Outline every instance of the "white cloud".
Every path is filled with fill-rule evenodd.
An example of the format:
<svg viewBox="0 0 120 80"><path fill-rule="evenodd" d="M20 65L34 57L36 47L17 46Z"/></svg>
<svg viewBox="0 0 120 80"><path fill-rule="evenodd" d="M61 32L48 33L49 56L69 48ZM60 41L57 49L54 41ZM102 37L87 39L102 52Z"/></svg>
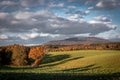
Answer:
<svg viewBox="0 0 120 80"><path fill-rule="evenodd" d="M89 23L95 26L98 24L104 25L109 28L114 29L116 29L117 26L113 24L100 21L91 20L93 21L89 21Z"/></svg>
<svg viewBox="0 0 120 80"><path fill-rule="evenodd" d="M37 46L38 45L39 46L41 44L23 44L26 46Z"/></svg>
<svg viewBox="0 0 120 80"><path fill-rule="evenodd" d="M0 37L0 39L8 39L8 36L4 34L1 34Z"/></svg>
<svg viewBox="0 0 120 80"><path fill-rule="evenodd" d="M47 18L48 17L53 17L51 12L50 12L47 10L43 10L39 11L33 12L24 11L20 11L13 14L13 15L15 18L16 19L22 19L20 20L24 19L28 20L28 19L33 21L37 21L37 18L42 17L42 16Z"/></svg>
<svg viewBox="0 0 120 80"><path fill-rule="evenodd" d="M96 20L106 22L112 22L112 19L111 19L106 16L102 16L104 15L100 16L97 16L93 18Z"/></svg>
<svg viewBox="0 0 120 80"><path fill-rule="evenodd" d="M101 23L101 21L98 21L92 20L87 23L94 24Z"/></svg>
<svg viewBox="0 0 120 80"><path fill-rule="evenodd" d="M64 7L64 3L61 3L57 4L51 3L50 5L49 3L49 8L59 8Z"/></svg>
<svg viewBox="0 0 120 80"><path fill-rule="evenodd" d="M16 19L29 19L32 15L32 13L30 12L20 12L22 11L18 12L17 13L15 16Z"/></svg>
<svg viewBox="0 0 120 80"><path fill-rule="evenodd" d="M97 7L101 7L101 8L105 6L103 5L102 1L98 2L96 5Z"/></svg>
<svg viewBox="0 0 120 80"><path fill-rule="evenodd" d="M40 36L39 35L39 33L25 33L23 34L19 34L18 37L19 37L23 40L26 40Z"/></svg>
<svg viewBox="0 0 120 80"><path fill-rule="evenodd" d="M94 17L95 20L89 22L92 23L100 23L104 24L110 28L115 29L117 28L117 25L112 24L112 19L109 18L109 17L101 15L102 16L98 16Z"/></svg>
<svg viewBox="0 0 120 80"><path fill-rule="evenodd" d="M90 12L90 10L86 10L85 13L85 14L89 14Z"/></svg>
<svg viewBox="0 0 120 80"><path fill-rule="evenodd" d="M19 33L18 36L15 37L18 37L23 40L27 40L36 38L40 37L38 38L43 37L49 37L53 38L61 36L59 35L61 34L56 34L44 33L38 33L34 31L31 32L33 33Z"/></svg>
<svg viewBox="0 0 120 80"><path fill-rule="evenodd" d="M40 33L40 37L52 37L53 38L61 36L59 35L61 34L56 34L44 33Z"/></svg>
<svg viewBox="0 0 120 80"><path fill-rule="evenodd" d="M79 21L82 17L83 19L83 16L79 14L75 14L73 15L68 15L68 19L74 21Z"/></svg>

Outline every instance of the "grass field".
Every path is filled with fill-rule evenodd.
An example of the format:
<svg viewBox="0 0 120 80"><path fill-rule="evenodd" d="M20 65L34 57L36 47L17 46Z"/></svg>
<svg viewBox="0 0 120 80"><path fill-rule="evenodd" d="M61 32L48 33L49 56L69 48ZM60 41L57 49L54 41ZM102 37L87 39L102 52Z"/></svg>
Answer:
<svg viewBox="0 0 120 80"><path fill-rule="evenodd" d="M8 66L1 66L0 69L0 80L120 80L120 51L110 50L77 50L79 51L74 51L56 52L51 52L46 54L44 60L43 60L41 65L37 67L26 66L22 67Z"/></svg>

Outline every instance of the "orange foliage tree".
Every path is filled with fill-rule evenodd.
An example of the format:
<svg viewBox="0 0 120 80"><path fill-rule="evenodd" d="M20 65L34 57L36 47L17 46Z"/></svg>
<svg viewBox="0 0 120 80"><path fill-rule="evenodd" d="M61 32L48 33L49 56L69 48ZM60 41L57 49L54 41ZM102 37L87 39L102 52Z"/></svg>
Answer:
<svg viewBox="0 0 120 80"><path fill-rule="evenodd" d="M30 49L30 51L28 57L29 58L35 60L33 64L31 65L34 66L38 66L41 62L43 58L45 53L44 52L43 48L41 47L38 47Z"/></svg>

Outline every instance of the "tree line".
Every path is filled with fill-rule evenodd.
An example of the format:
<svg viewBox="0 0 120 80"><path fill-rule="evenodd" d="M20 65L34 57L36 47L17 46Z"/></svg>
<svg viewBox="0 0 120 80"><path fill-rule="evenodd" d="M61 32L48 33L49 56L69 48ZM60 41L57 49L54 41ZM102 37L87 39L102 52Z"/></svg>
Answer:
<svg viewBox="0 0 120 80"><path fill-rule="evenodd" d="M112 42L110 43L104 43L90 44L85 44L71 45L45 45L47 51L51 52L62 51L66 51L79 50L120 50L120 42Z"/></svg>
<svg viewBox="0 0 120 80"><path fill-rule="evenodd" d="M13 45L5 46L4 47L0 47L0 65L12 65L19 66L30 65L35 66L39 65L45 53L44 54L44 49L43 48L39 46L40 47L27 47L22 45L16 44Z"/></svg>

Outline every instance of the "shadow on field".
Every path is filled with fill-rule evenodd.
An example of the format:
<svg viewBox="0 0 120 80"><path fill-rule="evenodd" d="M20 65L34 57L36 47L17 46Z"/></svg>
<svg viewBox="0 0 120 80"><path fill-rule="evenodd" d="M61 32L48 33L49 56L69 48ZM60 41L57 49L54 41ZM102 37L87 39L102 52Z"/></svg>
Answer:
<svg viewBox="0 0 120 80"><path fill-rule="evenodd" d="M12 73L0 73L0 80L120 80L120 73L117 73L105 75L106 74L98 75L91 75L87 74L83 75L84 74L78 74L64 73L36 73L38 74L34 73L14 73L10 72Z"/></svg>
<svg viewBox="0 0 120 80"><path fill-rule="evenodd" d="M65 63L69 61L76 60L81 58L85 58L81 56L82 57L76 57L70 58L70 55L69 55L65 54L67 55L58 55L56 56L46 55L45 59L42 61L42 64L47 64L42 66L42 65L39 67L49 67L47 66L51 67L49 66L54 66ZM57 62L55 63L52 62ZM47 63L52 63L50 64Z"/></svg>
<svg viewBox="0 0 120 80"><path fill-rule="evenodd" d="M62 55L57 55L53 56L50 54L46 54L42 62L42 64L45 64L55 62L60 61L65 59L70 58L70 55L66 54Z"/></svg>
<svg viewBox="0 0 120 80"><path fill-rule="evenodd" d="M92 64L84 67L76 68L72 68L63 70L61 71L68 72L79 72L84 71L96 69L101 67L99 66L95 67L97 66L94 64Z"/></svg>
<svg viewBox="0 0 120 80"><path fill-rule="evenodd" d="M21 67L15 66L14 67L12 66L2 65L1 67L0 65L0 70L20 70L29 69L33 69L38 67L25 66L19 66Z"/></svg>

